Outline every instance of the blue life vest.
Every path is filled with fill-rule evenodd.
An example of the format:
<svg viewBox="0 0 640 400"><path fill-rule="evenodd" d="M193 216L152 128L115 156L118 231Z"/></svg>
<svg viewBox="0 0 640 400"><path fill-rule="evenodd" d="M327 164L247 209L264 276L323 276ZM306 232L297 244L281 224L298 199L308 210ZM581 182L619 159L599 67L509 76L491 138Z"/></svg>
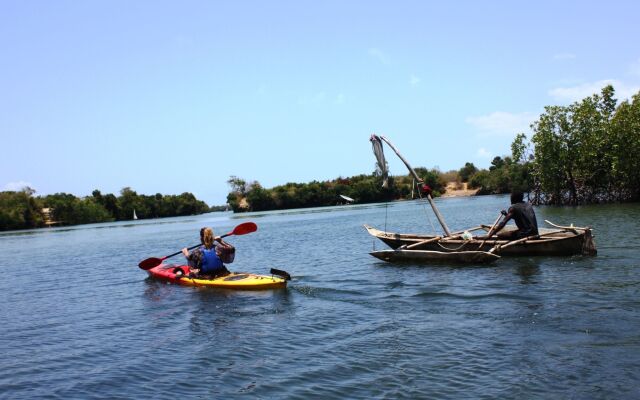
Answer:
<svg viewBox="0 0 640 400"><path fill-rule="evenodd" d="M207 249L204 247L202 247L202 266L201 273L206 274L212 274L224 269L224 266L222 261L216 253L215 246L211 249Z"/></svg>

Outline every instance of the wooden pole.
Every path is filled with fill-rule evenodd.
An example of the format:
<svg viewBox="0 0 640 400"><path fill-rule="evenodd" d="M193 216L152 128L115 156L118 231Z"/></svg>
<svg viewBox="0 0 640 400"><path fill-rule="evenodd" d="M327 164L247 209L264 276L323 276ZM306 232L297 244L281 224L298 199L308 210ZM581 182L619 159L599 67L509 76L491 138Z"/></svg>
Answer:
<svg viewBox="0 0 640 400"><path fill-rule="evenodd" d="M435 236L437 237L432 238L422 241L406 246L407 247L402 246L400 249L405 249L409 250L435 241L440 241L438 240L443 239L439 236Z"/></svg>
<svg viewBox="0 0 640 400"><path fill-rule="evenodd" d="M399 152L391 142L387 138L383 136L379 136L381 140L384 140L398 156L408 169L412 175L418 183L424 183L423 179L419 177L415 171L408 162ZM430 194L427 193L427 198L430 204L432 209L443 229L445 233L445 237L452 236L442 216L436 206Z"/></svg>
<svg viewBox="0 0 640 400"><path fill-rule="evenodd" d="M503 245L495 245L491 250L490 248L489 253L494 253L508 247L510 247L516 244L531 240L537 239L541 237L559 233L566 232L563 228L562 230L550 231L542 234L529 236L530 237L525 237L514 241L510 241Z"/></svg>

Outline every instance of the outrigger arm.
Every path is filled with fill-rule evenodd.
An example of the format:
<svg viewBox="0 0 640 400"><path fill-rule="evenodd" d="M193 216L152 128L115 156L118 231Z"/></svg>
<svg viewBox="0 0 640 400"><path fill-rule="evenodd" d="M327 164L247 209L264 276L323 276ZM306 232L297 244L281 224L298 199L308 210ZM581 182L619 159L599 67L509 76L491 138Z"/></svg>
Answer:
<svg viewBox="0 0 640 400"><path fill-rule="evenodd" d="M393 150L408 169L418 184L424 184L423 179L417 175L415 171L404 157L400 153L395 147L386 137L382 136L373 135L373 137L376 137L382 140ZM451 233L448 228L442 216L436 206L429 192L426 196L434 213L436 216L444 231L446 237L451 236Z"/></svg>

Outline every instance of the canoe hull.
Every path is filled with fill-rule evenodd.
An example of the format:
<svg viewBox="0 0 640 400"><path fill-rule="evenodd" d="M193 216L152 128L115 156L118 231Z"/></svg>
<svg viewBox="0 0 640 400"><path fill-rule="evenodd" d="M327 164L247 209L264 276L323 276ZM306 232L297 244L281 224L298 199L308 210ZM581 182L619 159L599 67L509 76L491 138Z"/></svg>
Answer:
<svg viewBox="0 0 640 400"><path fill-rule="evenodd" d="M490 263L501 258L494 254L486 252L474 251L448 252L421 250L383 250L369 253L373 256L381 260L389 262L409 262L432 263L438 264L443 263L449 264L453 263L460 264L479 264Z"/></svg>
<svg viewBox="0 0 640 400"><path fill-rule="evenodd" d="M186 276L189 272L189 267L183 265L179 266L168 264L162 264L147 271L150 276L156 279L187 286L197 286L221 288L240 290L252 290L275 289L286 287L286 280L277 276L233 272L226 276L213 279L193 279ZM182 276L175 275L178 271L182 271Z"/></svg>
<svg viewBox="0 0 640 400"><path fill-rule="evenodd" d="M499 252L499 256L560 256L583 255L596 255L597 253L591 230L562 232L506 247ZM509 241L494 239L485 241L478 239L464 240L459 238L426 243L414 249L421 250L444 252L480 251L487 252L497 244L506 245ZM386 232L364 225L369 234L381 240L394 250L402 246L415 244L436 237L431 235L405 234Z"/></svg>

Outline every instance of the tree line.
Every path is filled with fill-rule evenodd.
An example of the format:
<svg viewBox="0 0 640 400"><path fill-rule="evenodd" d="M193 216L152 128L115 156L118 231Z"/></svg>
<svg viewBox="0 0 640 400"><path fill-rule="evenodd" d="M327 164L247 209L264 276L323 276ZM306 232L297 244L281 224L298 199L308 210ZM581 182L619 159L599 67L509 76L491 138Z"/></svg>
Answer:
<svg viewBox="0 0 640 400"><path fill-rule="evenodd" d="M329 206L346 202L339 195L350 197L358 203L370 203L413 199L424 195L419 193L412 175L389 176L388 188L382 188L382 177L378 170L370 173L345 178L341 177L326 181L314 181L307 183L288 183L268 189L263 187L258 181L249 181L233 176L228 180L231 190L227 197L227 202L234 212L261 211ZM432 197L438 197L447 192L447 183L454 182L459 183L468 182L470 188L477 189L477 194L495 194L508 193L515 189L526 191L531 182L530 165L515 162L512 157L494 157L489 169L479 169L472 163L467 162L462 169L443 172L436 168L430 169L422 167L415 168L416 172L430 188Z"/></svg>
<svg viewBox="0 0 640 400"><path fill-rule="evenodd" d="M134 211L139 219L193 215L213 211L205 202L197 199L193 194L185 192L179 195L163 195L159 193L154 195L144 195L138 194L127 186L120 191L119 197L112 194L103 194L98 190L94 190L90 196L79 197L66 193L59 193L43 196L34 196L34 191L28 187L19 192L11 191L0 192L0 230L10 230L36 228L46 226L48 221L59 225L69 225L127 220L133 220Z"/></svg>
<svg viewBox="0 0 640 400"><path fill-rule="evenodd" d="M370 174L363 174L345 178L341 177L326 181L314 181L307 183L288 183L268 189L263 187L258 181L248 181L232 175L228 181L232 191L227 195L227 202L234 212L275 210L327 206L339 204L345 202L340 195L352 198L359 203L368 203L406 199L411 196L413 184L410 175L389 177L390 182L387 188L382 188L382 177L378 171ZM416 168L417 172L433 190L433 195L438 196L444 192L446 183L436 169Z"/></svg>
<svg viewBox="0 0 640 400"><path fill-rule="evenodd" d="M468 162L458 170L442 172L437 169L416 168L417 172L433 190L434 197L446 192L446 182L465 182L480 195L509 193L513 191L528 192L530 200L535 204L571 205L607 202L640 201L640 92L618 105L611 85L603 88L601 92L567 106L549 106L531 126L533 132L530 141L524 133L518 133L511 145L511 155L494 157L488 169L479 169L472 163ZM408 199L416 196L413 190L414 183L410 175L390 177L391 183L387 189L382 188L382 179L378 170L373 173L321 182L289 183L266 189L257 181L249 182L235 176L230 177L228 182L231 188L227 201L234 211L257 211L334 205L341 201L339 195L351 196L357 203L366 203Z"/></svg>

